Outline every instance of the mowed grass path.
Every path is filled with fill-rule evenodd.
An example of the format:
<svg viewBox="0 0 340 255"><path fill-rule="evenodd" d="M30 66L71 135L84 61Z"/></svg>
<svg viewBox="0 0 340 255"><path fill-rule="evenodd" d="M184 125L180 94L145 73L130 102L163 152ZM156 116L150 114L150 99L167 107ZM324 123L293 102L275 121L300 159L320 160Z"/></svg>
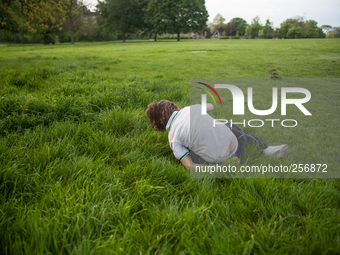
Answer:
<svg viewBox="0 0 340 255"><path fill-rule="evenodd" d="M0 49L0 253L11 254L238 254L340 254L340 179L191 179L189 173L174 157L168 145L167 134L154 132L149 126L144 111L152 100L166 99L174 101L181 107L190 104L189 89L190 78L270 78L274 71L279 78L338 78L340 73L340 40L321 40L229 40L141 41L65 44L52 46L32 45L10 45ZM338 129L339 119L339 84L335 83L324 87L311 87L312 99L309 105L314 118L302 122L295 133L279 126L253 131L272 142L288 142L292 149L282 163L321 163L313 161L321 159L333 169L339 168L340 154ZM249 163L273 163L278 162L262 157L258 158L248 151ZM259 92L268 93L265 88L257 87ZM205 53L191 53L191 51L208 51Z"/></svg>

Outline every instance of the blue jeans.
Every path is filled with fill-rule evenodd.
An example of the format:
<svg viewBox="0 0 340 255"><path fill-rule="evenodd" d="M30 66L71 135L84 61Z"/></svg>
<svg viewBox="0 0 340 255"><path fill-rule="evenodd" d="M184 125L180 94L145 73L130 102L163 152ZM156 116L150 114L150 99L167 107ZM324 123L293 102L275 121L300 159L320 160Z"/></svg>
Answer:
<svg viewBox="0 0 340 255"><path fill-rule="evenodd" d="M241 130L236 124L233 124L231 128L229 123L224 124L233 132L236 137L238 141L238 148L235 154L240 160L244 152L246 146L253 143L257 145L258 148L265 149L267 148L266 144L260 139L254 136L253 136L245 131Z"/></svg>

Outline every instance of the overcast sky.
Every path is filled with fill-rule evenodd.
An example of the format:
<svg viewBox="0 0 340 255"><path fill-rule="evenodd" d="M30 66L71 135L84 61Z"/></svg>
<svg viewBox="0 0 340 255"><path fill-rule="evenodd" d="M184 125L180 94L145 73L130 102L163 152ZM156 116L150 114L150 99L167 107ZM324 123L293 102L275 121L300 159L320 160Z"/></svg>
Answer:
<svg viewBox="0 0 340 255"><path fill-rule="evenodd" d="M318 26L325 25L340 26L340 0L263 0L232 0L234 1L226 0L205 0L207 9L209 14L209 20L211 23L213 19L219 12L226 20L226 22L235 17L240 17L246 20L250 24L253 18L258 15L263 25L268 17L272 23L273 22L274 27L279 27L282 22L288 18L296 16L302 16L305 20L312 19L318 22ZM98 0L89 0L95 5Z"/></svg>

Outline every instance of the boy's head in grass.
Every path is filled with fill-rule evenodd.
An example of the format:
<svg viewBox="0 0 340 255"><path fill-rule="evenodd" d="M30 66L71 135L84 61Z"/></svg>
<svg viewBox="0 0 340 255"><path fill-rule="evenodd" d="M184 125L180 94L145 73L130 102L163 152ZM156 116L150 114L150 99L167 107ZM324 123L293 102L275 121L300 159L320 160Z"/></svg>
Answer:
<svg viewBox="0 0 340 255"><path fill-rule="evenodd" d="M150 104L149 104L147 109L146 111L148 118L148 120L152 128L156 131L165 131L166 126L168 121L170 117L174 111L178 111L180 110L178 106L174 103L170 101L166 100L156 101L155 100Z"/></svg>

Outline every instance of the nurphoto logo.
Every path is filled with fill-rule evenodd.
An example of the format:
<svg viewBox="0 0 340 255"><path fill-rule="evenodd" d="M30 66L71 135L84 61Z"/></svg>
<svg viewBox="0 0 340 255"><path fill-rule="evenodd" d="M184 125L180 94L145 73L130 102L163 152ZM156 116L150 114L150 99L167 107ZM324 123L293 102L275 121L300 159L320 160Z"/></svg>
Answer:
<svg viewBox="0 0 340 255"><path fill-rule="evenodd" d="M242 90L237 86L229 84L214 84L214 87L205 83L197 82L198 83L206 87L207 88L196 87L202 90L206 93L201 95L201 115L207 115L207 94L211 97L216 106L216 101L209 89L216 95L222 107L222 101L220 96L215 89L227 89L232 93L233 109L233 115L244 115L245 109L245 98ZM312 115L303 104L307 103L311 98L311 94L309 90L299 87L281 87L281 116L287 116L287 104L295 105L304 115L308 116ZM253 102L253 87L247 87L247 103L249 111L255 115L262 116L270 115L276 111L278 106L278 87L272 87L272 104L270 108L265 110L259 110L254 107ZM274 127L275 121L280 121L283 127L295 127L299 123L294 119L285 119L281 121L280 119L252 119L247 121L249 127L262 127L266 121L271 122L271 126ZM287 93L303 94L305 98L287 98ZM223 124L228 123L228 119L216 119L213 125ZM246 127L246 121L244 118L243 122L234 122L230 120L229 124L240 124ZM294 123L293 125L289 125L286 123ZM255 125L256 122L259 125Z"/></svg>

